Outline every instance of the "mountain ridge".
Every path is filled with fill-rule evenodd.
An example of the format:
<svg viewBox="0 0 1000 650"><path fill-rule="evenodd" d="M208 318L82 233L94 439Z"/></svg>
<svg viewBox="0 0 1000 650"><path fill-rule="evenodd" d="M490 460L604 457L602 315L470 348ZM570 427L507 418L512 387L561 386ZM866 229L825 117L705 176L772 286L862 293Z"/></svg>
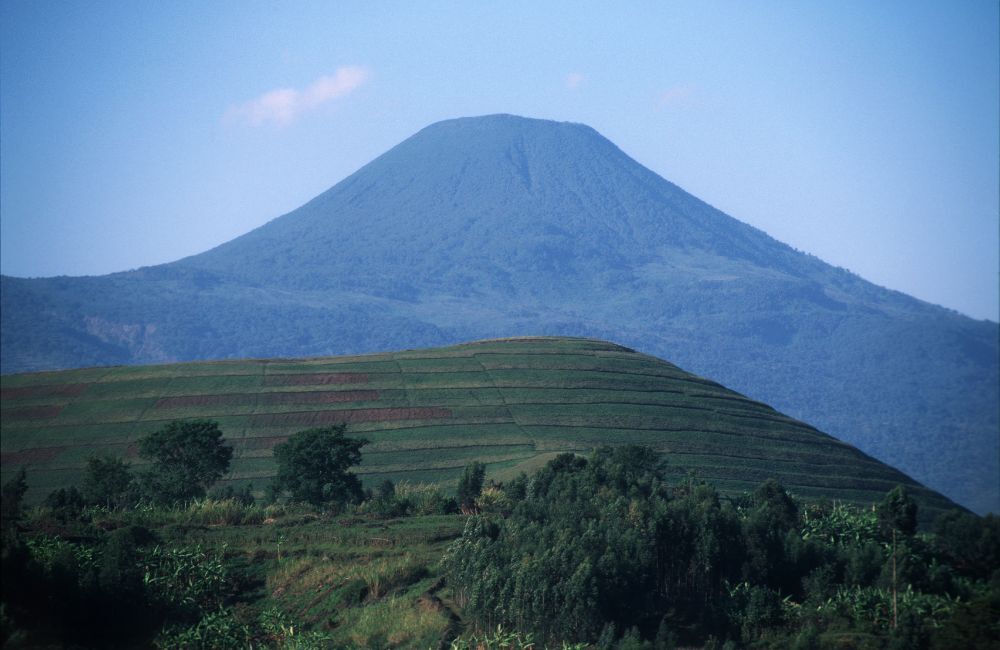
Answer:
<svg viewBox="0 0 1000 650"><path fill-rule="evenodd" d="M418 132L306 204L228 243L172 263L109 276L31 280L3 277L3 372L55 366L347 353L436 345L529 332L597 336L662 356L817 425L981 511L1000 509L998 328L873 284L794 249L716 209L645 168L589 127L507 116L441 121Z"/></svg>

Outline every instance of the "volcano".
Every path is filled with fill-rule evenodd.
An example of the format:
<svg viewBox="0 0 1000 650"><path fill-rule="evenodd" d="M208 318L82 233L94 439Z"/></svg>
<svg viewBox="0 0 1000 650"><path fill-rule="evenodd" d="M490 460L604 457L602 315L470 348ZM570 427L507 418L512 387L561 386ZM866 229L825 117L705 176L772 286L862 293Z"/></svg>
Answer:
<svg viewBox="0 0 1000 650"><path fill-rule="evenodd" d="M425 128L303 206L213 250L168 264L90 278L2 279L2 361L4 373L86 366L232 358L347 354L449 344L472 339L527 335L567 335L606 338L673 362L827 431L976 511L1000 511L1000 398L997 324L973 319L873 284L794 249L721 212L640 165L591 128L582 125L499 115L444 121Z"/></svg>

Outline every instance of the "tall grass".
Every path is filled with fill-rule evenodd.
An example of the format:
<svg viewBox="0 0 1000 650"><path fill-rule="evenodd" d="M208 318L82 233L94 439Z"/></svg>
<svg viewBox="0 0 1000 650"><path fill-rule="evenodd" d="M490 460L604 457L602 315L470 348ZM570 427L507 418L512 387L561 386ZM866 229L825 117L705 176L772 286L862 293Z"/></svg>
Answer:
<svg viewBox="0 0 1000 650"><path fill-rule="evenodd" d="M142 501L127 509L111 509L101 506L87 507L81 515L81 519L106 530L128 525L137 525L153 528L174 525L218 526L247 526L265 523L274 523L293 514L307 516L312 510L298 504L294 507L274 504L265 506L254 503L247 504L236 498L215 498L208 497L177 506L161 506ZM46 508L35 508L35 517L40 518L46 514Z"/></svg>
<svg viewBox="0 0 1000 650"><path fill-rule="evenodd" d="M405 587L418 581L428 575L428 570L427 566L414 560L411 555L407 554L401 557L385 558L361 565L359 572L368 589L368 600L375 600L380 599L395 589Z"/></svg>
<svg viewBox="0 0 1000 650"><path fill-rule="evenodd" d="M448 650L540 650L553 646L542 646L535 643L531 634L524 634L514 631L507 630L500 625L496 629L479 634L473 634L465 635L453 640L450 645ZM579 643L571 644L564 641L558 648L562 650L583 650L589 646L585 643Z"/></svg>
<svg viewBox="0 0 1000 650"><path fill-rule="evenodd" d="M421 606L408 598L393 596L349 612L343 621L346 634L340 641L361 648L394 647L428 648L437 646L449 621L438 612Z"/></svg>

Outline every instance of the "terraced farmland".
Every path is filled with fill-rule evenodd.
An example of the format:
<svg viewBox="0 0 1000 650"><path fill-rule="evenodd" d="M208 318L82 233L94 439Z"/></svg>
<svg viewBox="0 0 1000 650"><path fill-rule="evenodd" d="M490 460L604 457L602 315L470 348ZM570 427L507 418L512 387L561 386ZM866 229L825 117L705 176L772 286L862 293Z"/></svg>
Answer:
<svg viewBox="0 0 1000 650"><path fill-rule="evenodd" d="M601 444L641 443L664 452L670 472L679 479L691 473L732 494L748 490L772 476L801 497L874 502L897 483L909 484L927 517L955 504L848 445L709 380L689 374L667 362L600 340L564 338L520 338L482 341L450 347L350 357L232 361L83 369L2 377L2 474L27 467L31 498L37 500L56 487L79 483L87 458L96 453L115 453L138 463L135 440L171 420L198 417L216 419L235 450L230 482L264 487L274 472L271 448L302 428L347 422L350 432L370 439L359 473L368 485L386 479L438 483L454 482L466 464L476 459L488 463L488 476L499 480L536 468L561 451L585 452Z"/></svg>

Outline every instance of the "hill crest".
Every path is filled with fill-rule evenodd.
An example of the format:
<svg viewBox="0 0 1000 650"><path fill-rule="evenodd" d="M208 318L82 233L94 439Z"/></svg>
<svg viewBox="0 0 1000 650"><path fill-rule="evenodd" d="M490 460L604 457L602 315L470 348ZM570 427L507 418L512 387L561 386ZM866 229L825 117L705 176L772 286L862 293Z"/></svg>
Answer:
<svg viewBox="0 0 1000 650"><path fill-rule="evenodd" d="M447 347L345 357L224 361L85 369L2 377L3 473L26 466L35 501L49 490L79 482L87 457L95 453L112 453L136 460L136 439L175 419L214 418L236 451L229 483L264 485L275 469L269 450L298 429L347 422L351 433L372 440L359 471L369 485L387 479L452 483L471 460L486 462L491 478L508 479L565 451L583 453L602 444L648 444L665 455L672 476L681 481L690 471L731 495L751 488L766 478L776 478L804 499L830 498L861 503L876 502L897 483L906 484L930 516L955 504L853 447L710 380L687 373L671 363L598 339L559 337L520 337L478 341Z"/></svg>

